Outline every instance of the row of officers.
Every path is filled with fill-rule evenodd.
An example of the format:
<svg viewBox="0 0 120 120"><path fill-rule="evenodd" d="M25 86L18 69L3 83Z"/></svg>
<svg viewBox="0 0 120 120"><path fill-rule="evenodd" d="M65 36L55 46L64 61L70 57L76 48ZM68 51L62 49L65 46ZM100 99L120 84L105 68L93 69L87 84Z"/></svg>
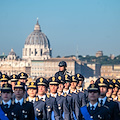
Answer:
<svg viewBox="0 0 120 120"><path fill-rule="evenodd" d="M0 100L1 98L0 109L0 120L120 120L120 112L118 102L112 100L110 95L109 97L106 96L109 89L112 89L116 87L116 84L120 87L118 83L119 82L118 80L113 82L109 81L108 80L101 77L102 78L97 79L95 83L89 85L88 89L83 91L82 84L84 80L84 77L80 74L73 75L71 76L67 74L63 75L57 75L54 77L50 77L47 81L45 78L41 77L37 79L34 81L30 82L28 86L26 86L27 78L27 74L22 72L18 75L12 75L9 77L5 74L1 74L1 95ZM8 83L9 79L11 82L11 84Z"/></svg>

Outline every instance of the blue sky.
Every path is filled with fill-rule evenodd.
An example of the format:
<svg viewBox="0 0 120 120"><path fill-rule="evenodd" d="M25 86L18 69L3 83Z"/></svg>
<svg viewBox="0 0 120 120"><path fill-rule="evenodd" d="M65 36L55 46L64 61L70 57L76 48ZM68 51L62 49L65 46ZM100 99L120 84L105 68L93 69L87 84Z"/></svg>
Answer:
<svg viewBox="0 0 120 120"><path fill-rule="evenodd" d="M106 55L114 54L115 56L120 55L120 0L18 0L1 0L0 3L0 43L1 45L0 50L0 54L4 53L7 55L10 51L12 47L18 56L22 56L22 49L24 46L25 41L27 37L33 30L36 23L37 17L39 18L39 23L41 27L42 32L47 36L50 41L53 57L55 57L58 55L63 56L72 55L76 55L77 49L79 55L95 55L96 51L102 50L105 56Z"/></svg>

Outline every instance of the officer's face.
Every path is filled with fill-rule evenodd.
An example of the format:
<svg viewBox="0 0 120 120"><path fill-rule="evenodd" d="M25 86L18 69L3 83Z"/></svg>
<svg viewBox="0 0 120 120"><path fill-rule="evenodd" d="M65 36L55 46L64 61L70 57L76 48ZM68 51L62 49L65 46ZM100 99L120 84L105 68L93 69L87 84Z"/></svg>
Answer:
<svg viewBox="0 0 120 120"><path fill-rule="evenodd" d="M96 91L92 92L94 91L90 92L88 92L88 97L89 101L97 101L97 100L99 97L99 93Z"/></svg>
<svg viewBox="0 0 120 120"><path fill-rule="evenodd" d="M12 95L12 93L10 92L2 92L1 96L4 101L7 102L11 99Z"/></svg>
<svg viewBox="0 0 120 120"><path fill-rule="evenodd" d="M57 93L58 86L56 85L49 85L50 91L52 93Z"/></svg>
<svg viewBox="0 0 120 120"><path fill-rule="evenodd" d="M38 95L44 95L47 91L46 87L41 85L39 86L38 87Z"/></svg>
<svg viewBox="0 0 120 120"><path fill-rule="evenodd" d="M28 89L27 92L30 97L35 97L37 93L37 89Z"/></svg>
<svg viewBox="0 0 120 120"><path fill-rule="evenodd" d="M3 84L7 84L9 82L2 81L1 84L1 88Z"/></svg>
<svg viewBox="0 0 120 120"><path fill-rule="evenodd" d="M70 83L68 82L64 84L64 88L68 89L70 85Z"/></svg>
<svg viewBox="0 0 120 120"><path fill-rule="evenodd" d="M71 82L71 86L69 86L73 89L76 89L77 83L78 82Z"/></svg>
<svg viewBox="0 0 120 120"><path fill-rule="evenodd" d="M113 90L109 88L107 93L106 94L107 97L110 97L112 94Z"/></svg>
<svg viewBox="0 0 120 120"><path fill-rule="evenodd" d="M100 87L100 96L106 96L107 91L107 87Z"/></svg>
<svg viewBox="0 0 120 120"><path fill-rule="evenodd" d="M82 85L83 81L79 81L78 85L76 86L81 87Z"/></svg>
<svg viewBox="0 0 120 120"><path fill-rule="evenodd" d="M15 88L14 93L16 98L19 99L23 98L24 94L24 90L19 88Z"/></svg>
<svg viewBox="0 0 120 120"><path fill-rule="evenodd" d="M58 92L62 92L63 91L64 85L63 84L59 84L58 88Z"/></svg>
<svg viewBox="0 0 120 120"><path fill-rule="evenodd" d="M60 67L59 66L59 71L64 71L65 70L64 66Z"/></svg>

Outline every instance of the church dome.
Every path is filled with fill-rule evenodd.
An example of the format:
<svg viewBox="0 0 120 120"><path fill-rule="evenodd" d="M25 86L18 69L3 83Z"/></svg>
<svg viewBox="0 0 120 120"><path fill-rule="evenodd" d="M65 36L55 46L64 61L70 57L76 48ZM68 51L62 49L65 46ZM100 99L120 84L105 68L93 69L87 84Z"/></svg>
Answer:
<svg viewBox="0 0 120 120"><path fill-rule="evenodd" d="M37 22L34 28L34 30L27 38L25 42L25 45L37 45L44 46L46 49L46 47L50 48L50 43L46 35L43 33L42 32L40 28L40 26L38 22L38 18L37 21Z"/></svg>

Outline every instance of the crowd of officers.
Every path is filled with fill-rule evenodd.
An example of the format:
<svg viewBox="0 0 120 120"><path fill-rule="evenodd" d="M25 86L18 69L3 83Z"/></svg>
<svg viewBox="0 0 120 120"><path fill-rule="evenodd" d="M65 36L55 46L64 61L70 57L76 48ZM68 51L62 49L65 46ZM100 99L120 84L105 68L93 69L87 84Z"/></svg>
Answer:
<svg viewBox="0 0 120 120"><path fill-rule="evenodd" d="M40 77L26 85L27 80L28 76L26 73L22 72L18 75L13 74L9 77L8 75L0 73L1 88L0 103L0 120L120 120L120 80L118 80L112 79L112 80L101 77L94 82L90 84L88 88L84 89L82 86L84 81L84 77L79 73L74 75L70 75L70 74L66 69L67 65L65 61L61 61L59 64L59 70L55 75L54 77L50 77L47 81L44 77Z"/></svg>

